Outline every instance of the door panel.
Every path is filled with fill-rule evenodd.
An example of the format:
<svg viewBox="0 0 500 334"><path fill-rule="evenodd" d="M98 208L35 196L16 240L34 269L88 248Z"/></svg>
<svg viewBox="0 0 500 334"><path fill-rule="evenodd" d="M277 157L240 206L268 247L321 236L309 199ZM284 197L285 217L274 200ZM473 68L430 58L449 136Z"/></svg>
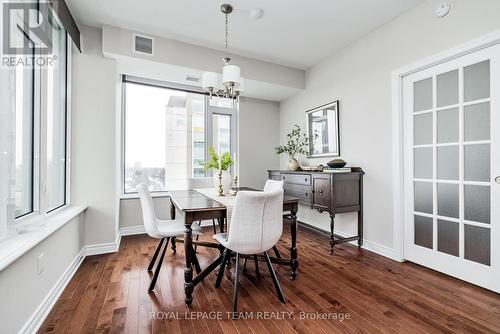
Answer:
<svg viewBox="0 0 500 334"><path fill-rule="evenodd" d="M322 176L324 175L313 175L312 180L313 184L312 186L313 194L313 208L326 211L329 210L331 201L331 181L328 175Z"/></svg>
<svg viewBox="0 0 500 334"><path fill-rule="evenodd" d="M494 181L500 172L500 44L455 59L407 76L403 80L404 144L405 149L404 168L405 181L404 190L405 231L404 254L406 259L493 290L500 293L500 206L491 205L500 201L500 185Z"/></svg>

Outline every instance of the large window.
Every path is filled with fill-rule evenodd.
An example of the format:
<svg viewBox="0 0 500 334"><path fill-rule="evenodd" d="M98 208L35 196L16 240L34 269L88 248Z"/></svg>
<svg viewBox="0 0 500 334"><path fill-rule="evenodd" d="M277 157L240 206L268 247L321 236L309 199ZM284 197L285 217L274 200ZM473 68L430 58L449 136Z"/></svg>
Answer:
<svg viewBox="0 0 500 334"><path fill-rule="evenodd" d="M162 191L186 189L189 178L204 177L209 175L199 163L206 159L208 147L213 146L218 152L233 152L235 144L235 109L231 100L210 100L205 94L176 88L170 88L168 84L124 76L123 84L124 102L124 138L123 190L124 194L136 192L135 186L140 183L148 183L152 191Z"/></svg>
<svg viewBox="0 0 500 334"><path fill-rule="evenodd" d="M13 122L9 129L12 133L13 162L9 177L12 185L9 191L14 212L13 216L17 219L33 214L43 214L54 210L66 204L67 152L67 96L68 92L67 81L68 59L67 34L55 15L50 11L48 15L52 45L52 53L46 56L54 60L51 65L39 67L21 63L11 70L14 96L11 106ZM29 44L33 43L22 24L19 24L17 32L20 38L25 39ZM34 51L33 57L41 56Z"/></svg>

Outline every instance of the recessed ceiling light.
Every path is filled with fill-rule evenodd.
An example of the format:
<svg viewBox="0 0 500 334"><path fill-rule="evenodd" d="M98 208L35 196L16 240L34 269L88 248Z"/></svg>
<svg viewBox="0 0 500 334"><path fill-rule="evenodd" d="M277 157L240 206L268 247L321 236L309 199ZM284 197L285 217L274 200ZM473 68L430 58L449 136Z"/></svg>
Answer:
<svg viewBox="0 0 500 334"><path fill-rule="evenodd" d="M443 18L448 15L451 10L451 5L448 3L443 3L441 6L440 5L436 11L436 16L439 18Z"/></svg>

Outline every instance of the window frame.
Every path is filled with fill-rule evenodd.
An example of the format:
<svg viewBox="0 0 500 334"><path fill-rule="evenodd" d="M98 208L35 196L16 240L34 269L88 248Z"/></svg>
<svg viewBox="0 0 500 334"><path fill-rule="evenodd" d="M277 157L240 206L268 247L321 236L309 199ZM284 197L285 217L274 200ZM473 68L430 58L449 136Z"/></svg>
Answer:
<svg viewBox="0 0 500 334"><path fill-rule="evenodd" d="M53 208L48 208L46 191L47 187L47 123L47 83L48 73L46 68L32 68L34 80L33 89L33 93L32 152L32 212L15 217L15 205L14 205L11 224L25 223L33 219L37 219L43 216L50 216L59 212L70 205L70 178L71 172L70 168L71 152L71 84L72 50L71 37L62 24L54 9L50 7L51 13L53 17L64 31L65 47L64 51L65 55L65 61L63 65L65 70L65 85L64 92L65 96L64 107L64 135L65 148L64 152L65 156L64 175L64 200L62 204ZM29 39L29 35L24 32L21 26L19 28Z"/></svg>
<svg viewBox="0 0 500 334"><path fill-rule="evenodd" d="M146 78L139 77L122 74L121 85L121 114L120 129L121 133L120 154L120 199L138 198L138 192L125 192L126 160L126 83L138 84L146 86L182 91L187 93L191 93L203 95L205 100L204 106L205 112L205 148L204 152L205 160L208 156L208 147L213 145L213 114L227 115L231 116L231 157L237 150L237 136L238 130L237 126L238 108L238 102L233 99L233 108L227 108L215 106L210 106L209 100L210 98L209 94L203 91L201 87L192 86ZM151 191L152 197L169 197L169 191L165 190L157 191ZM212 176L213 172L209 171L206 176ZM231 171L234 171L235 166L231 166Z"/></svg>

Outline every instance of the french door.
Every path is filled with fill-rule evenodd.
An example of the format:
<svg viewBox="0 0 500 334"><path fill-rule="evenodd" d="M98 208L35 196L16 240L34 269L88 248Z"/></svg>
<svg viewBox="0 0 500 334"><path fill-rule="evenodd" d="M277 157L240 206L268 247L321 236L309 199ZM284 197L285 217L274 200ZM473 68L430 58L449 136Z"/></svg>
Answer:
<svg viewBox="0 0 500 334"><path fill-rule="evenodd" d="M404 257L408 260L495 291L500 292L500 45L495 45L432 67L404 77L403 83L404 141L404 178Z"/></svg>

